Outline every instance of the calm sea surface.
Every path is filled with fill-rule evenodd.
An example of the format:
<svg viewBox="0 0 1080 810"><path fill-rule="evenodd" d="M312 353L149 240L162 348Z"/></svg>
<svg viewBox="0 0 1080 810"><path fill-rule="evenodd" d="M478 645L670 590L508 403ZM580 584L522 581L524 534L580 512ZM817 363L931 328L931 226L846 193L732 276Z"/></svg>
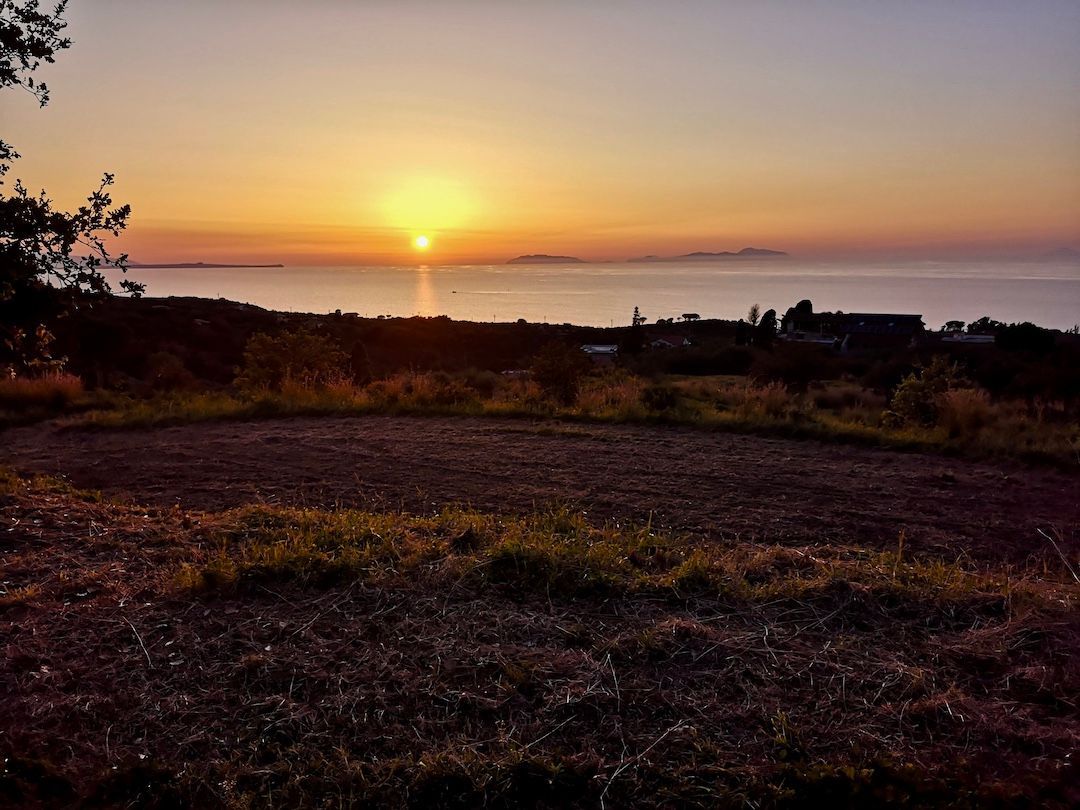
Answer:
<svg viewBox="0 0 1080 810"><path fill-rule="evenodd" d="M1007 322L1028 320L1047 327L1068 328L1080 322L1080 265L1071 263L819 263L789 260L712 263L457 266L453 267L290 267L278 269L132 269L128 276L147 284L147 296L195 296L236 300L276 310L327 313L338 309L367 316L446 315L458 320L547 322L605 326L627 324L636 305L650 321L694 311L704 318L740 318L754 302L781 313L804 297L812 300L816 310L921 313L928 327L935 328L952 319L970 321L985 315Z"/></svg>

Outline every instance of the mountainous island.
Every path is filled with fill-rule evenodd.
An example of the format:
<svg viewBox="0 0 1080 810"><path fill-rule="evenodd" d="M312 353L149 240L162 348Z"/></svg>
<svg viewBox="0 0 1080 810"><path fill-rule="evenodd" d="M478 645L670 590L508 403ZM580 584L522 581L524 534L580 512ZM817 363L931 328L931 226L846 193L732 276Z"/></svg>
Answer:
<svg viewBox="0 0 1080 810"><path fill-rule="evenodd" d="M516 257L508 261L507 264L550 264L554 263L563 264L569 263L574 264L583 264L588 262L576 257L541 254L530 254Z"/></svg>
<svg viewBox="0 0 1080 810"><path fill-rule="evenodd" d="M726 251L716 252L706 252L700 251L672 257L663 257L652 255L629 259L628 262L667 262L727 260L751 258L780 258L789 256L787 252L760 248L746 247L737 252Z"/></svg>
<svg viewBox="0 0 1080 810"><path fill-rule="evenodd" d="M144 269L217 269L240 268L284 268L285 264L231 264L198 262L178 263L132 263L128 265L133 268Z"/></svg>

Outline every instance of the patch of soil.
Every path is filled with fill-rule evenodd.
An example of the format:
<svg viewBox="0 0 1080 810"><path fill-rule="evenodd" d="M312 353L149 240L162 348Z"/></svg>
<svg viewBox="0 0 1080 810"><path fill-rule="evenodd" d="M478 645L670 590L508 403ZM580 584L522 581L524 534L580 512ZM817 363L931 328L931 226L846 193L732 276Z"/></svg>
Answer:
<svg viewBox="0 0 1080 810"><path fill-rule="evenodd" d="M162 429L96 432L42 426L10 430L3 435L0 462L20 470L62 475L76 485L154 505L216 510L251 502L399 508L421 513L454 502L486 510L519 513L557 501L586 511L596 520L630 520L704 536L772 542L848 541L893 549L903 529L907 549L1014 562L1057 554L1036 530L1057 527L1065 553L1075 556L1080 546L1080 475L1004 461L991 463L877 449L654 426L564 425L481 419L376 417L322 418L196 424Z"/></svg>

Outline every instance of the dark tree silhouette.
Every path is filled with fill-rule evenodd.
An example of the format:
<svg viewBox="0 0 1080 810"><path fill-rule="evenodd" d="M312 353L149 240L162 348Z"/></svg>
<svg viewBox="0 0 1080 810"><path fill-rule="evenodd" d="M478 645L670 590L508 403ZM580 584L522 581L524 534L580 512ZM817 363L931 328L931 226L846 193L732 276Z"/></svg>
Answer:
<svg viewBox="0 0 1080 810"><path fill-rule="evenodd" d="M553 342L542 347L533 360L531 371L532 378L546 395L565 405L573 404L577 397L583 379L591 367L590 361L579 348Z"/></svg>
<svg viewBox="0 0 1080 810"><path fill-rule="evenodd" d="M741 319L736 323L735 334L735 346L741 346L751 345L752 341L752 326L745 321Z"/></svg>
<svg viewBox="0 0 1080 810"><path fill-rule="evenodd" d="M51 356L52 333L48 325L62 315L112 291L101 268L115 265L126 271L126 256L111 257L104 241L109 236L118 236L130 218L130 206L114 206L109 190L114 178L106 173L100 186L88 196L86 204L73 213L56 211L44 191L34 195L17 179L10 194L0 192L0 368L10 374L38 368L60 367L64 359ZM64 36L66 1L56 5L51 12L42 11L38 0L0 0L0 89L20 88L32 94L41 107L49 102L49 89L31 75L41 64L54 62L56 53L69 47L72 41ZM13 161L19 157L12 146L0 140L0 187ZM120 286L125 292L141 294L143 286L125 279Z"/></svg>
<svg viewBox="0 0 1080 810"><path fill-rule="evenodd" d="M39 0L0 0L0 87L21 86L33 94L42 106L47 105L49 97L47 85L34 81L32 74L43 63L53 63L57 52L70 46L71 40L60 35L66 26L63 16L68 0L61 0L51 12L41 12Z"/></svg>
<svg viewBox="0 0 1080 810"><path fill-rule="evenodd" d="M995 334L1006 326L1004 323L993 319L988 316L984 316L968 324L967 328L967 332L973 334Z"/></svg>
<svg viewBox="0 0 1080 810"><path fill-rule="evenodd" d="M306 386L322 387L342 379L347 369L348 357L333 338L304 329L299 329L276 334L256 333L249 339L244 352L244 361L234 382L239 388L250 391L278 390L291 382Z"/></svg>
<svg viewBox="0 0 1080 810"><path fill-rule="evenodd" d="M644 324L646 323L646 317L640 313L639 307L635 306L633 311L631 328L626 336L620 343L620 351L625 354L632 355L640 354L644 350L646 341L645 336Z"/></svg>
<svg viewBox="0 0 1080 810"><path fill-rule="evenodd" d="M754 330L754 344L762 346L767 346L771 345L776 336L778 328L778 323L775 309L769 309L764 312Z"/></svg>
<svg viewBox="0 0 1080 810"><path fill-rule="evenodd" d="M1004 351L1015 352L1029 352L1037 354L1046 354L1054 349L1056 342L1054 333L1029 322L1007 325L999 330L996 336L995 344Z"/></svg>
<svg viewBox="0 0 1080 810"><path fill-rule="evenodd" d="M58 4L52 13L42 13L38 1L17 3L12 0L0 0L0 88L20 87L33 95L43 108L49 101L49 93L47 85L34 81L32 74L41 64L54 62L56 53L70 46L70 40L60 35L66 24L61 17L66 8L66 0ZM19 157L11 145L0 140L0 179L9 170L11 161Z"/></svg>

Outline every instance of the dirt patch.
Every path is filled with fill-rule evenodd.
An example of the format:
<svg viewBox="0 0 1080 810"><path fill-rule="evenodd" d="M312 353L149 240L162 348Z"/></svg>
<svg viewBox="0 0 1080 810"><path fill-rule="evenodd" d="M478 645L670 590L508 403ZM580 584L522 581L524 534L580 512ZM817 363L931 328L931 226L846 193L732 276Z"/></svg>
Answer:
<svg viewBox="0 0 1080 810"><path fill-rule="evenodd" d="M363 418L316 418L200 424L151 430L96 432L39 427L5 432L0 461L21 470L63 475L76 485L154 505L216 510L254 501L287 504L381 506L424 512L451 502L516 514L556 501L582 509L598 520L633 520L700 535L767 542L848 541L893 548L902 529L909 549L1017 561L1054 552L1036 530L1053 526L1060 530L1066 553L1080 549L1080 476L1011 462L988 463L866 448L661 427L545 424L473 419L367 417Z"/></svg>

